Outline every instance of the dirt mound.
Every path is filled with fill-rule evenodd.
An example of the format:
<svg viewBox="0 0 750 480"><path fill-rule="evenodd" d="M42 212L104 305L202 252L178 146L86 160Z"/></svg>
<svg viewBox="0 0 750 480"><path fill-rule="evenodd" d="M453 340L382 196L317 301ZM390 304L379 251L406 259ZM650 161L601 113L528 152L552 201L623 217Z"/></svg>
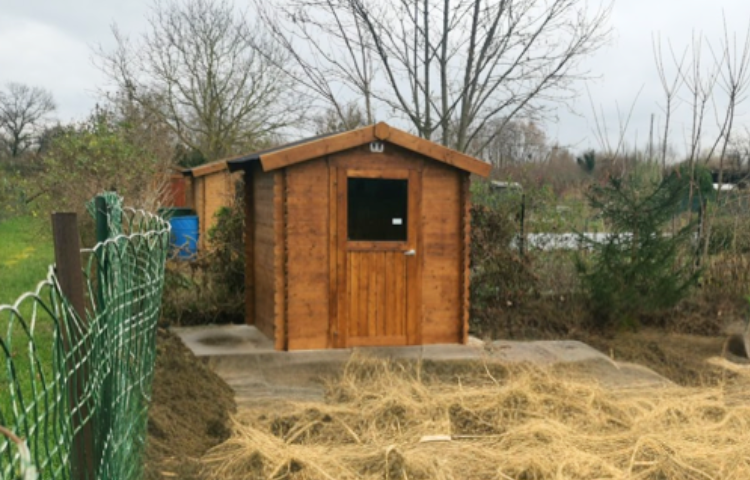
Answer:
<svg viewBox="0 0 750 480"><path fill-rule="evenodd" d="M620 332L610 337L591 335L580 335L580 340L603 352L615 360L642 364L680 385L697 387L720 385L734 375L708 362L709 358L720 356L725 352L726 336L705 336L670 333L655 329L643 329L637 332Z"/></svg>
<svg viewBox="0 0 750 480"><path fill-rule="evenodd" d="M230 434L230 415L236 411L233 392L229 386L183 345L179 338L160 328L157 339L157 353L152 402L149 410L148 439L146 455L146 479L178 478L187 479L198 479L200 467L199 459L205 452L228 438Z"/></svg>
<svg viewBox="0 0 750 480"><path fill-rule="evenodd" d="M750 405L732 396L732 389L720 387L697 389L674 387L661 389L612 391L572 379L559 369L512 368L498 376L478 363L469 381L431 377L418 365L359 360L349 364L341 379L330 386L326 404L297 403L272 414L251 412L236 419L233 437L204 456L209 477L217 480L248 479L457 479L638 478L643 479L750 478L747 449L750 444Z"/></svg>

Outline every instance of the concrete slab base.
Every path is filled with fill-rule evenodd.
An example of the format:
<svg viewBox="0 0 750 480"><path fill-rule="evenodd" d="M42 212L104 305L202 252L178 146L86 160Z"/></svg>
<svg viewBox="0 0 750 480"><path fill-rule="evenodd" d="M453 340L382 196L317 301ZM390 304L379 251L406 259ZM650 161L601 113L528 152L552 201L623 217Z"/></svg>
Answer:
<svg viewBox="0 0 750 480"><path fill-rule="evenodd" d="M197 356L205 358L208 363L236 392L239 406L248 405L263 399L288 399L318 401L323 399L326 382L339 374L346 363L355 355L388 359L427 360L437 362L476 362L479 369L485 363L514 364L529 364L542 366L569 365L573 374L593 379L608 388L638 388L671 385L670 381L643 366L612 361L609 357L582 342L574 341L537 341L527 342L500 340L486 343L473 337L467 345L433 345L402 347L362 347L347 349L284 352L274 351L273 342L254 327L242 325L208 326L172 329Z"/></svg>

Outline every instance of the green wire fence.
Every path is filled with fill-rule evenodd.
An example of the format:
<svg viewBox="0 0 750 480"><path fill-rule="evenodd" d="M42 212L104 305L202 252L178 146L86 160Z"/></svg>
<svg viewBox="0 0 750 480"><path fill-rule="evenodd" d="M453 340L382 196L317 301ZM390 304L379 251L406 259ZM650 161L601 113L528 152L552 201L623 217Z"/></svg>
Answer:
<svg viewBox="0 0 750 480"><path fill-rule="evenodd" d="M142 478L143 468L142 455L146 440L147 416L155 358L156 325L160 313L165 263L169 248L170 226L160 217L143 211L121 208L121 199L113 195L98 197L95 207L99 243L93 248L80 251L83 276L83 313L61 292L60 258L34 292L25 293L12 305L0 305L0 475L2 479L59 479L134 480Z"/></svg>

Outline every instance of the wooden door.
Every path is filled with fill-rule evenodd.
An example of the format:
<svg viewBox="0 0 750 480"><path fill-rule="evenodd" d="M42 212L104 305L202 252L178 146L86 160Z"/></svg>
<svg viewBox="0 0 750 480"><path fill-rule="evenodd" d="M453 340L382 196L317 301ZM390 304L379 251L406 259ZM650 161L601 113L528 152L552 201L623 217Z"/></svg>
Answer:
<svg viewBox="0 0 750 480"><path fill-rule="evenodd" d="M358 346L408 345L419 343L420 251L419 252L421 179L419 171L403 169L380 169L364 170L339 168L337 182L338 216L338 338L336 344L341 347Z"/></svg>

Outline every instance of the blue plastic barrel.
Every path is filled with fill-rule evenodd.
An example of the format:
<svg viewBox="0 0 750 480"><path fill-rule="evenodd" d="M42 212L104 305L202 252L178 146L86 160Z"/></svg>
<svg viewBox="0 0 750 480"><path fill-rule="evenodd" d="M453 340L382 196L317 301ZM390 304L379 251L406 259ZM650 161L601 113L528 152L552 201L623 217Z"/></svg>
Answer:
<svg viewBox="0 0 750 480"><path fill-rule="evenodd" d="M178 257L183 258L189 258L195 255L197 251L197 244L199 236L199 221L197 216L181 216L179 217L173 217L169 219L172 229L172 237L171 241L173 250L177 250Z"/></svg>

